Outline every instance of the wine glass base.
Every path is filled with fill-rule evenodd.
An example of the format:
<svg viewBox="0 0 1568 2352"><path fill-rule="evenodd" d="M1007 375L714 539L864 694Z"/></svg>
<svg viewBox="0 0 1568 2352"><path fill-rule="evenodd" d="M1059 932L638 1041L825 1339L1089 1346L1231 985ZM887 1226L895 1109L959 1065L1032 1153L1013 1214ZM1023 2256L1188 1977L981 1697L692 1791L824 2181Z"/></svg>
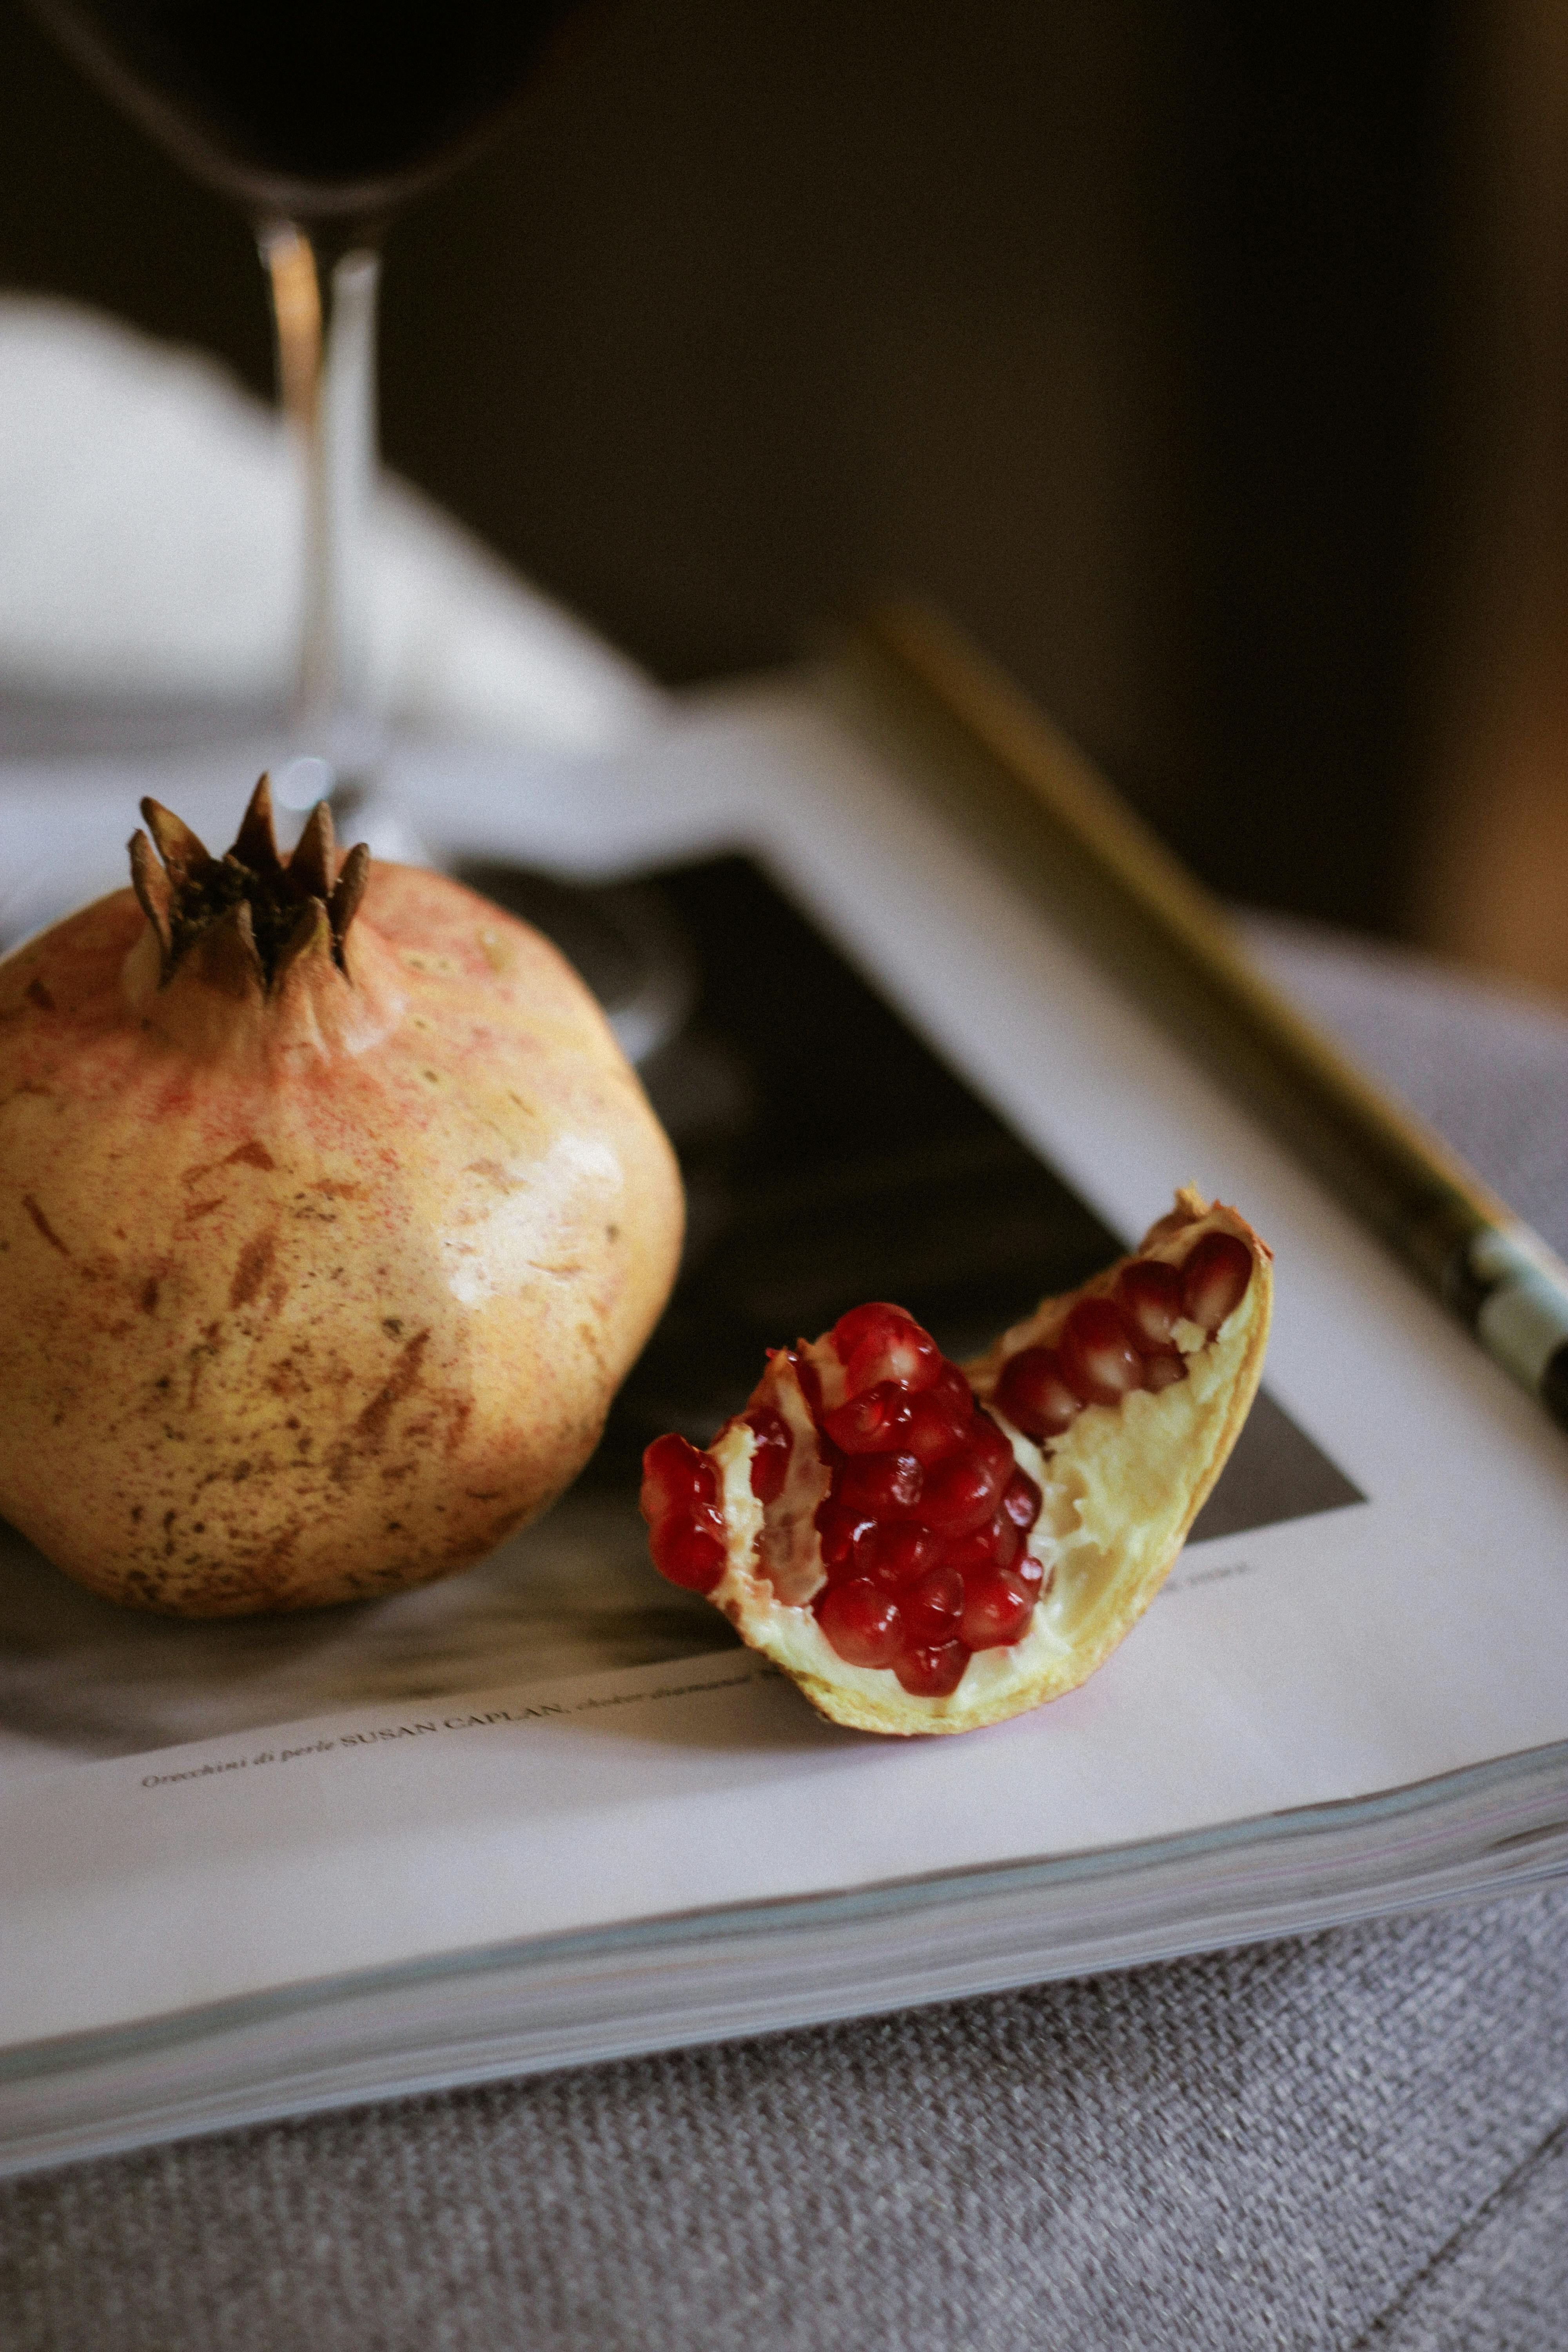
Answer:
<svg viewBox="0 0 1568 2352"><path fill-rule="evenodd" d="M291 734L299 748L286 753L271 771L272 799L279 812L302 820L322 800L328 804L340 840L347 845L364 840L375 858L427 866L437 863L384 781L387 743L384 732L357 719L352 722L297 723Z"/></svg>

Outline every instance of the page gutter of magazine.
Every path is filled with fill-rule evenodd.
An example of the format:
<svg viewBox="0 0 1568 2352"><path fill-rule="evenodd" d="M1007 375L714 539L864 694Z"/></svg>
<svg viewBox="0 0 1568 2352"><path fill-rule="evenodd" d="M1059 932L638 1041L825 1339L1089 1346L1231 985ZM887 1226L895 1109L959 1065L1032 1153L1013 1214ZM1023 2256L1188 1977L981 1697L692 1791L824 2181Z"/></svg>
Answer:
<svg viewBox="0 0 1568 2352"><path fill-rule="evenodd" d="M884 1742L823 1724L790 1685L700 1612L672 1616L663 1653L622 1665L616 1628L666 1597L620 1536L597 1548L592 1509L529 1532L472 1577L384 1605L402 1646L378 1662L369 1619L326 1615L305 1675L259 1632L221 1686L164 1709L143 1741L130 1677L200 1667L205 1629L155 1625L128 1640L125 1689L105 1678L79 1710L103 1736L75 1750L58 1733L59 1692L16 1651L0 1728L0 2032L8 2045L156 2016L232 1996L505 1941L1137 1842L1415 1782L1568 1738L1568 1445L1320 1190L935 818L798 685L713 699L633 758L563 779L555 767L407 761L404 781L417 824L468 850L610 876L735 846L759 856L894 1003L1121 1235L1134 1239L1184 1180L1238 1204L1277 1248L1278 1310L1266 1381L1286 1413L1365 1498L1192 1545L1144 1622L1085 1688L1026 1717L961 1738ZM538 1575L540 1639L526 1659L485 1643L498 1578ZM15 770L0 782L0 850L46 855L50 816ZM122 839L133 778L84 786L69 806L72 831ZM195 772L163 790L197 826L234 798Z"/></svg>

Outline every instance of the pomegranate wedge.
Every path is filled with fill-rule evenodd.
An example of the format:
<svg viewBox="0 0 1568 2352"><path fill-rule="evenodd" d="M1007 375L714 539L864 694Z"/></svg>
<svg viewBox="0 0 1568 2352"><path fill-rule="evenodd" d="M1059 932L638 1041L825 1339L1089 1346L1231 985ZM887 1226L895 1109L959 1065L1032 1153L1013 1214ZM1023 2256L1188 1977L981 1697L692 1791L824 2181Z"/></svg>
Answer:
<svg viewBox="0 0 1568 2352"><path fill-rule="evenodd" d="M707 1594L745 1639L787 1671L820 1712L845 1726L892 1734L962 1731L1024 1712L1079 1685L1109 1656L1157 1592L1240 1431L1259 1380L1271 1309L1271 1254L1243 1218L1186 1189L1138 1249L1073 1293L1047 1300L972 1364L953 1366L903 1309L881 1303L853 1308L819 1339L773 1352L748 1406L703 1452L676 1434L657 1439L645 1456L642 1504L655 1563L669 1580Z"/></svg>

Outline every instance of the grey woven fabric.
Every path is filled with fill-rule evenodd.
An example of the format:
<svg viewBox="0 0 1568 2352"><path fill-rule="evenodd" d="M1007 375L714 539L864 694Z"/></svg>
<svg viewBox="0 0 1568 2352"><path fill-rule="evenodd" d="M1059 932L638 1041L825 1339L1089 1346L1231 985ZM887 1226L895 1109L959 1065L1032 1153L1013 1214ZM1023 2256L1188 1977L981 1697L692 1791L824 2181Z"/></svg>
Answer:
<svg viewBox="0 0 1568 2352"><path fill-rule="evenodd" d="M1476 2219L1425 2271L1364 2339L1367 2352L1509 2352L1511 2347L1568 2343L1568 2129L1565 2126L1521 2166Z"/></svg>
<svg viewBox="0 0 1568 2352"><path fill-rule="evenodd" d="M8 2352L1035 2352L1035 2347L1336 2347L1363 2352L1563 2352L1568 2327L1568 1890L862 2023L250 2131L80 2167L0 2188L0 2344ZM1568 1243L1568 1023L1396 961L1273 928L1263 940L1270 958L1552 1234Z"/></svg>

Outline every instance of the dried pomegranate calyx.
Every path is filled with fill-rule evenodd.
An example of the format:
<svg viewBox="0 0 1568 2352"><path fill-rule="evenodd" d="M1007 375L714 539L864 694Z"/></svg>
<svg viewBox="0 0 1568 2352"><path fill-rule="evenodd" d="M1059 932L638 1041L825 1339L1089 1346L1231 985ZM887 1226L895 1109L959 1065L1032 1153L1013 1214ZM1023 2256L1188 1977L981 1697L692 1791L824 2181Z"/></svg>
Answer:
<svg viewBox="0 0 1568 2352"><path fill-rule="evenodd" d="M291 856L285 859L277 848L268 776L263 774L256 785L233 847L216 858L184 822L150 796L140 803L148 832L137 831L129 845L132 887L160 944L162 985L200 941L217 946L237 974L247 974L270 992L301 956L322 950L345 977L344 942L364 892L371 856L364 843L352 849L339 869L331 810L324 800L316 805Z"/></svg>
<svg viewBox="0 0 1568 2352"><path fill-rule="evenodd" d="M1066 1297L1050 1299L961 1371L901 1309L880 1304L855 1309L818 1340L773 1353L748 1408L706 1451L667 1438L649 1450L645 1501L657 1565L705 1592L745 1638L786 1670L820 1710L840 1723L885 1732L958 1731L1015 1714L1072 1688L1104 1661L1158 1590L1245 1419L1260 1371L1272 1300L1268 1251L1237 1213L1185 1191L1134 1253ZM700 1491L723 1531L722 1566L668 1497Z"/></svg>

